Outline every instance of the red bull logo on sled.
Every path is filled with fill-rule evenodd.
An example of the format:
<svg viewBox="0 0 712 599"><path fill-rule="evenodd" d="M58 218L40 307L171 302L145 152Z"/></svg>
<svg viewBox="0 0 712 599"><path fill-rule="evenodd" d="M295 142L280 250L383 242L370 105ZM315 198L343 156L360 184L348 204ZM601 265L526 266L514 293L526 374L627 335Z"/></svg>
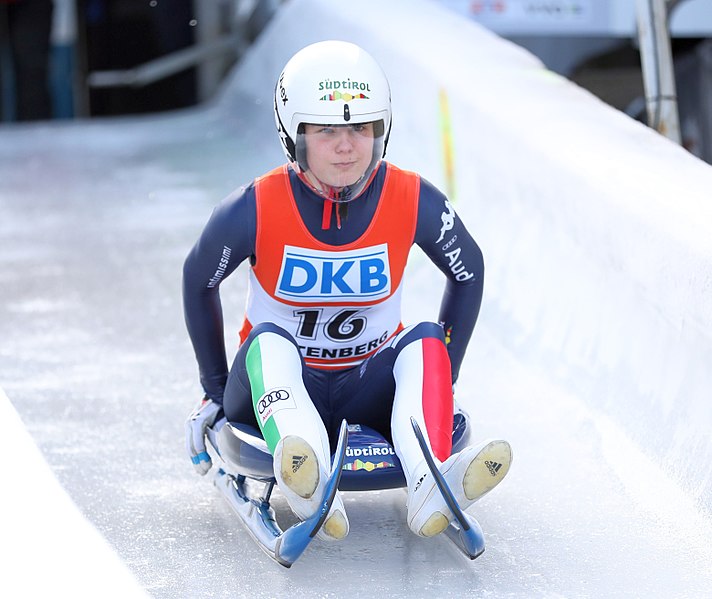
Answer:
<svg viewBox="0 0 712 599"><path fill-rule="evenodd" d="M345 300L354 301L372 301L388 297L391 292L391 278L387 243L349 251L325 251L285 246L275 293L277 297L294 301L336 302Z"/></svg>

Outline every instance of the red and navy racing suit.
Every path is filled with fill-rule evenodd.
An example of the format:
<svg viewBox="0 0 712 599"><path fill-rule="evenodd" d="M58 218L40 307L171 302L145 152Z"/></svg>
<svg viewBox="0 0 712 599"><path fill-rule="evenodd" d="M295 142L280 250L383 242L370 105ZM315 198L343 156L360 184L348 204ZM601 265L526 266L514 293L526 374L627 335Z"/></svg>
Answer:
<svg viewBox="0 0 712 599"><path fill-rule="evenodd" d="M256 424L242 350L249 342L248 336L229 371L225 349L222 306L219 291L220 284L246 259L254 266L258 258L255 254L258 223L254 180L250 185L231 194L216 208L184 264L183 293L185 319L199 367L201 383L208 398L223 405L228 420ZM450 360L452 381L456 381L466 348L476 323L482 299L484 267L481 251L443 194L427 181L419 177L414 243L418 245L445 276L446 280L438 318L439 326L422 323L406 334L418 336L436 336L444 340ZM385 347L356 366L338 370L324 370L308 367L304 361L303 377L311 398L325 423L332 440L342 419L368 425L388 436L394 385L391 369L398 351L398 345ZM310 234L320 242L334 246L350 244L365 234L380 202L389 200L381 194L389 165L382 161L371 182L360 196L347 204L336 204L317 195L292 170L288 170L289 183L300 218ZM393 222L393 227L409 226L414 223ZM270 227L270 222L261 222L259 227Z"/></svg>

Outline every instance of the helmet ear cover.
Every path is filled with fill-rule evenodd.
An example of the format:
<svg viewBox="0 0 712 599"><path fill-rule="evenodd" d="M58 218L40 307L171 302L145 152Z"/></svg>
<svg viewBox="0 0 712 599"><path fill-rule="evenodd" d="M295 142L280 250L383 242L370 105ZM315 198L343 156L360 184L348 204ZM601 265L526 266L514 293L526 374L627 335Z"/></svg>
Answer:
<svg viewBox="0 0 712 599"><path fill-rule="evenodd" d="M295 162L301 171L306 172L309 168L307 158L307 151L304 133L305 133L305 123L299 123L297 130L297 137L295 145L295 152L294 150Z"/></svg>
<svg viewBox="0 0 712 599"><path fill-rule="evenodd" d="M374 132L374 136L375 138L382 137L384 133L384 125L383 120L379 119L373 123Z"/></svg>
<svg viewBox="0 0 712 599"><path fill-rule="evenodd" d="M296 156L295 142L290 136L287 129L282 121L277 104L277 96L275 96L275 101L274 112L276 120L278 132L285 154L290 162L295 162Z"/></svg>

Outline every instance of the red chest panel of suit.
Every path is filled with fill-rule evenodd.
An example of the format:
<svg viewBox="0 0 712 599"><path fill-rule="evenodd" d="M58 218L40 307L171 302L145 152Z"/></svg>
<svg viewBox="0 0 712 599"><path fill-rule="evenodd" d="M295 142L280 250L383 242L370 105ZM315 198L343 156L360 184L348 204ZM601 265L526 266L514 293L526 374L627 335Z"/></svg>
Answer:
<svg viewBox="0 0 712 599"><path fill-rule="evenodd" d="M373 353L401 328L400 301L403 274L415 232L420 177L388 164L377 208L370 224L359 238L348 244L336 246L320 242L309 232L297 210L286 165L276 169L256 180L257 230L255 249L256 262L251 269L246 320L240 335L244 339L253 325L265 321L273 322L293 333L309 366L325 368L343 368L355 365Z"/></svg>

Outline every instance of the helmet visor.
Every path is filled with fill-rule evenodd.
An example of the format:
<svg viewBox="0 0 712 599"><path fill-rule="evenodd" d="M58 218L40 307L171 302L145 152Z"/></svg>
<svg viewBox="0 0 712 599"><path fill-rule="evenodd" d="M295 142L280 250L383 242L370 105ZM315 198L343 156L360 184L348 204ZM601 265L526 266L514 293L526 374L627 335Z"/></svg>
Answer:
<svg viewBox="0 0 712 599"><path fill-rule="evenodd" d="M384 128L382 120L361 123L347 124L323 124L305 123L299 126L296 143L298 165L308 183L317 193L334 201L345 202L356 198L363 190L368 183L383 154L384 140Z"/></svg>

